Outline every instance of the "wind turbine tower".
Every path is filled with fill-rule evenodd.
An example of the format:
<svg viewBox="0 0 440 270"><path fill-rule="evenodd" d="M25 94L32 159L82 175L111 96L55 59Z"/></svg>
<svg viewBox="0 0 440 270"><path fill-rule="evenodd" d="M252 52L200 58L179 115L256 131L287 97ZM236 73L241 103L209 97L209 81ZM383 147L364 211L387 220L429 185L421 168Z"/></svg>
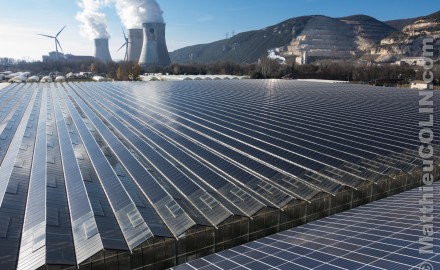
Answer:
<svg viewBox="0 0 440 270"><path fill-rule="evenodd" d="M124 36L125 43L116 51L120 51L125 45L125 52L124 61L127 61L128 59L128 49L130 42L125 33L124 29L122 27L122 31Z"/></svg>

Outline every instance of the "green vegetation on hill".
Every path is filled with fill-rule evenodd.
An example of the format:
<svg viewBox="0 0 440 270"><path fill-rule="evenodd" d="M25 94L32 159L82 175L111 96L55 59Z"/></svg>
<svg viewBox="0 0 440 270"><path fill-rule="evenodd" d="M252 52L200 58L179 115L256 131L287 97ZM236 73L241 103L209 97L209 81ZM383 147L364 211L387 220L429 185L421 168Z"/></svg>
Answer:
<svg viewBox="0 0 440 270"><path fill-rule="evenodd" d="M396 29L400 31L403 30L404 27L414 22L420 18L412 18L410 19L401 19L395 20L385 21L385 23Z"/></svg>

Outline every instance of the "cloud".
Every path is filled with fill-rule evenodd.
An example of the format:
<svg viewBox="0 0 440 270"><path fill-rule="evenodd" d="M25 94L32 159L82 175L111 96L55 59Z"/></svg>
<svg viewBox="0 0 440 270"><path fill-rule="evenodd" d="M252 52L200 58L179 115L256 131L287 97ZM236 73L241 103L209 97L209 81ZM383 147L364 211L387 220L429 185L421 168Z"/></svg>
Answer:
<svg viewBox="0 0 440 270"><path fill-rule="evenodd" d="M151 22L164 23L163 12L160 7L156 0L114 0L117 13L121 19L125 27L129 29L134 28L142 28L142 24L147 22Z"/></svg>
<svg viewBox="0 0 440 270"><path fill-rule="evenodd" d="M91 39L102 38L109 38L110 36L107 30L107 18L105 14L99 11L104 7L110 4L110 0L82 0L77 4L82 10L78 12L75 18L81 23L81 33L82 35Z"/></svg>

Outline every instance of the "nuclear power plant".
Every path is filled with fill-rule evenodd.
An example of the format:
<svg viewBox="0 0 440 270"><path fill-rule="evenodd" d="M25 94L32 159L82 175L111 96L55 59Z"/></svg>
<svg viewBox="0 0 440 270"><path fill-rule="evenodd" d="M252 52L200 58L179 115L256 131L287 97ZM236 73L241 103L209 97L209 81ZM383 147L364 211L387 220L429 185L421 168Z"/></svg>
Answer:
<svg viewBox="0 0 440 270"><path fill-rule="evenodd" d="M165 23L143 23L143 42L142 49L139 60L139 64L142 66L156 65L165 66L169 65L171 62L166 43L165 34Z"/></svg>
<svg viewBox="0 0 440 270"><path fill-rule="evenodd" d="M109 49L108 39L106 38L97 38L99 39L94 39L95 45L95 52L94 57L99 60L103 62L111 62L112 60Z"/></svg>
<svg viewBox="0 0 440 270"><path fill-rule="evenodd" d="M143 43L143 29L129 29L128 32L128 61L138 62L139 61Z"/></svg>
<svg viewBox="0 0 440 270"><path fill-rule="evenodd" d="M124 26L128 31L128 38L123 29L124 39L124 43L118 50L118 51L125 47L124 61L128 61L138 63L143 67L150 66L168 66L171 62L167 47L165 36L165 30L166 26L162 15L163 13L158 3L154 0L115 0L114 3L119 16ZM110 54L109 45L109 41L110 35L107 30L106 14L100 11L103 6L100 2L95 5L82 5L83 10L75 16L82 24L81 30L83 35L87 36L94 41L95 47L94 59L104 62L111 62L112 58ZM57 37L64 28L54 37L43 35L51 38L55 38L56 49L57 53L59 44Z"/></svg>
<svg viewBox="0 0 440 270"><path fill-rule="evenodd" d="M171 62L166 43L165 34L165 23L143 23L143 29L128 29L128 61L138 62L142 66L168 66ZM95 53L94 57L99 60L104 62L108 62L112 61L109 49L109 43L107 38L99 38L94 40L95 44Z"/></svg>

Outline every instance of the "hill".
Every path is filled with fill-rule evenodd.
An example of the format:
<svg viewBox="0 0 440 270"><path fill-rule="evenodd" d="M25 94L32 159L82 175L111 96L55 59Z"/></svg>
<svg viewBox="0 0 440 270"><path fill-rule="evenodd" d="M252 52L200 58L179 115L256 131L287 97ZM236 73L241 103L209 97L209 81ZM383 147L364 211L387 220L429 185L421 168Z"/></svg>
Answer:
<svg viewBox="0 0 440 270"><path fill-rule="evenodd" d="M171 58L173 62L185 63L190 62L195 62L199 63L217 61L231 61L241 63L252 63L257 61L262 55L266 55L269 49L283 46L287 44L296 36L301 33L305 26L312 16L293 18L272 26L259 30L240 33L230 38L210 43L186 47L170 53Z"/></svg>
<svg viewBox="0 0 440 270"><path fill-rule="evenodd" d="M375 59L388 59L406 57L412 57L421 56L422 54L423 41L425 37L431 37L435 39L434 48L434 54L435 58L438 58L440 54L438 49L440 45L440 11L429 15L415 19L414 21L403 27L401 31L395 32L382 40L378 46L374 47L371 51L371 55L379 56Z"/></svg>
<svg viewBox="0 0 440 270"><path fill-rule="evenodd" d="M385 43L389 45L387 40L404 35L408 32L409 27L415 27L419 29L438 27L440 11L430 15L416 19L399 20L383 22L369 16L362 14L339 18L333 18L319 15L296 17L262 29L240 33L230 38L217 41L207 44L201 44L182 48L170 53L172 61L178 63L205 63L217 61L230 61L238 63L254 63L271 52L272 55L276 54L278 59L285 59L298 62L311 62L324 59L347 60L358 59L366 55L372 55L380 58L382 54L388 54L388 50L381 46ZM401 53L398 49L395 53Z"/></svg>
<svg viewBox="0 0 440 270"><path fill-rule="evenodd" d="M403 30L404 27L410 24L411 24L417 20L421 18L419 16L419 18L401 19L386 21L385 22L385 23L394 28L400 31Z"/></svg>

